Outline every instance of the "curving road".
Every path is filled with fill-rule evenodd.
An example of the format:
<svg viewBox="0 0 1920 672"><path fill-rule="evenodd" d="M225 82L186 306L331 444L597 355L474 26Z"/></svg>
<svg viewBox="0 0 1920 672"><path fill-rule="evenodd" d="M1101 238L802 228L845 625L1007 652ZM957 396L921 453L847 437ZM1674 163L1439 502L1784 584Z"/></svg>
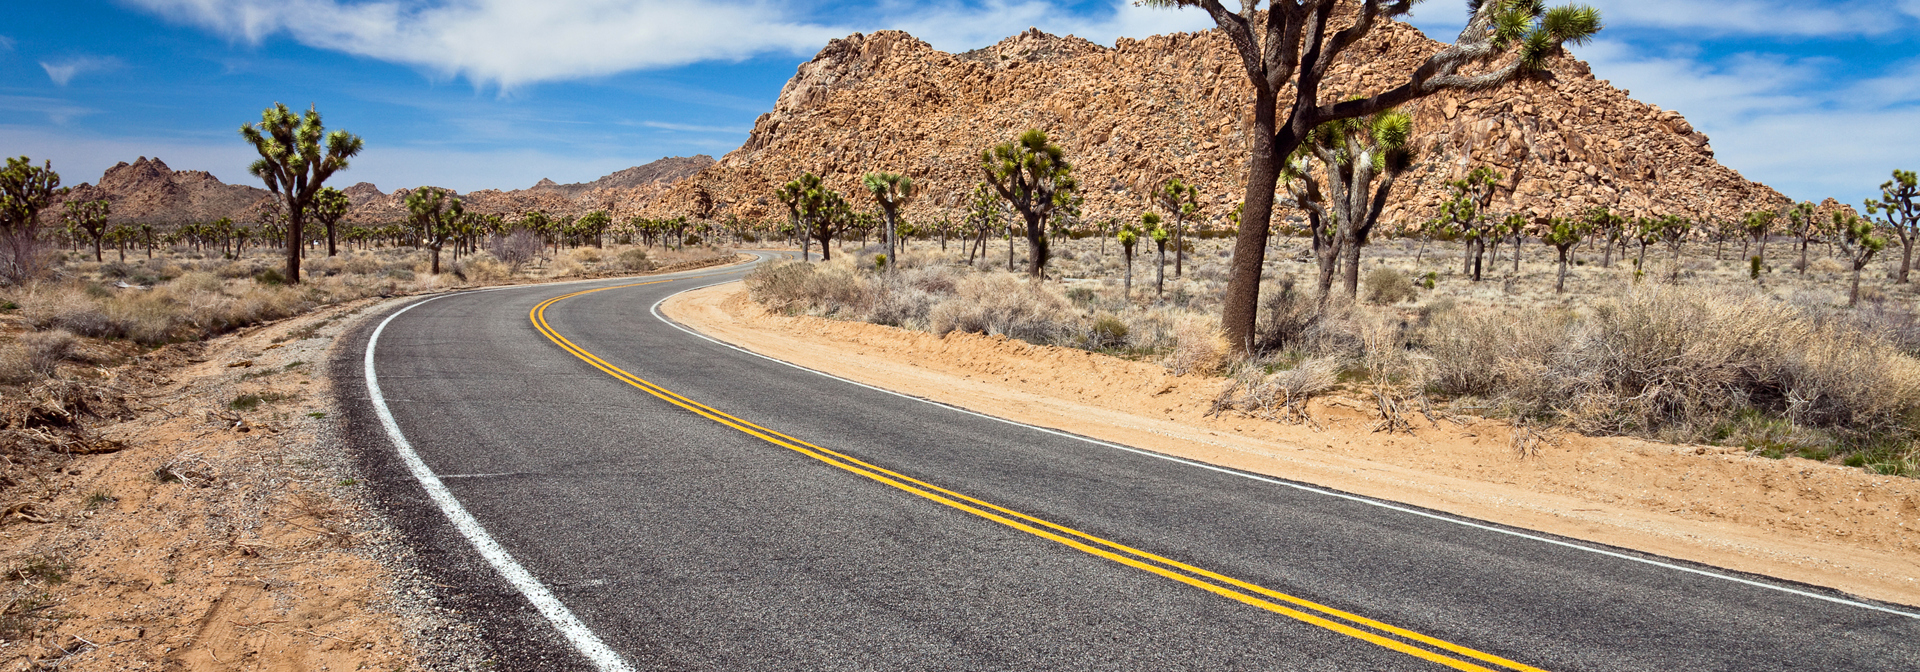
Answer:
<svg viewBox="0 0 1920 672"><path fill-rule="evenodd" d="M351 436L381 503L400 525L447 606L479 624L502 669L839 670L955 669L980 670L1920 670L1920 619L1911 608L1856 601L1830 592L1574 543L1186 462L996 420L826 377L707 340L659 318L651 307L672 293L740 277L742 268L655 277L467 292L418 301L364 322L331 365Z"/></svg>

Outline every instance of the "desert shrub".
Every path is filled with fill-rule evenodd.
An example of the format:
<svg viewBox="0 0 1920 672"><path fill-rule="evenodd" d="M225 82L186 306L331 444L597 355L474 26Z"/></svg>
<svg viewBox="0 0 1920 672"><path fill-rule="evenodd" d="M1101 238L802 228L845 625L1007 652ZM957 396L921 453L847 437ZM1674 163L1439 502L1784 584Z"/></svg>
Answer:
<svg viewBox="0 0 1920 672"><path fill-rule="evenodd" d="M347 262L338 256L332 257L318 257L305 260L302 264L302 270L310 277L326 277L340 274L346 268Z"/></svg>
<svg viewBox="0 0 1920 672"><path fill-rule="evenodd" d="M286 276L277 269L270 268L259 271L253 275L254 282L265 285L281 285L286 284L287 280Z"/></svg>
<svg viewBox="0 0 1920 672"><path fill-rule="evenodd" d="M1822 322L1797 307L1750 291L1646 291L1597 300L1588 314L1536 311L1514 314L1455 311L1437 316L1419 339L1434 357L1434 387L1443 393L1497 397L1514 403L1522 413L1558 417L1584 432L1698 435L1750 408L1803 425L1857 434L1910 430L1907 425L1920 415L1920 362L1886 339L1836 320Z"/></svg>
<svg viewBox="0 0 1920 672"><path fill-rule="evenodd" d="M544 244L537 235L524 229L517 229L505 236L494 236L490 242L489 250L496 258L505 263L515 272L522 266L531 261L541 253Z"/></svg>
<svg viewBox="0 0 1920 672"><path fill-rule="evenodd" d="M1088 346L1093 349L1119 348L1126 345L1130 329L1126 322L1119 317L1111 313L1100 313L1094 317L1092 322Z"/></svg>
<svg viewBox="0 0 1920 672"><path fill-rule="evenodd" d="M643 248L632 248L622 252L615 258L615 264L619 269L631 272L640 272L651 270L654 265Z"/></svg>
<svg viewBox="0 0 1920 672"><path fill-rule="evenodd" d="M1347 354L1356 351L1360 342L1349 321L1351 305L1322 305L1317 298L1308 296L1296 289L1294 278L1285 275L1275 287L1268 287L1263 292L1262 306L1256 325L1254 351L1264 353L1287 352L1320 355Z"/></svg>
<svg viewBox="0 0 1920 672"><path fill-rule="evenodd" d="M470 282L497 282L511 277L511 269L486 251L480 251L468 255L459 260L455 266L455 272Z"/></svg>
<svg viewBox="0 0 1920 672"><path fill-rule="evenodd" d="M21 343L12 343L0 344L0 384L19 385L30 383L39 377L32 368L28 351Z"/></svg>
<svg viewBox="0 0 1920 672"><path fill-rule="evenodd" d="M941 336L956 331L1006 336L1038 344L1068 343L1082 332L1081 317L1064 295L1053 286L1026 280L1013 274L996 273L966 277L961 280L954 295L934 306L928 317L930 331Z"/></svg>
<svg viewBox="0 0 1920 672"><path fill-rule="evenodd" d="M1376 305L1390 305L1414 299L1418 296L1414 283L1404 272L1380 265L1368 272L1362 280L1362 296L1366 302Z"/></svg>
<svg viewBox="0 0 1920 672"><path fill-rule="evenodd" d="M100 308L96 298L88 293L85 288L72 285L38 286L24 299L23 315L29 325L42 330L59 329L88 337L112 337L121 335L123 328Z"/></svg>
<svg viewBox="0 0 1920 672"><path fill-rule="evenodd" d="M28 367L33 373L43 376L49 376L53 374L58 363L74 357L77 344L77 340L73 334L64 330L25 333L20 336L19 343L23 348Z"/></svg>
<svg viewBox="0 0 1920 672"><path fill-rule="evenodd" d="M354 254L343 262L342 269L345 273L360 275L371 275L381 272L386 266L385 262L372 252L361 251Z"/></svg>
<svg viewBox="0 0 1920 672"><path fill-rule="evenodd" d="M1189 317L1178 322L1174 333L1174 346L1165 364L1174 375L1185 375L1189 373L1207 374L1218 370L1223 361L1226 345L1216 325L1204 318Z"/></svg>
<svg viewBox="0 0 1920 672"><path fill-rule="evenodd" d="M770 308L790 313L803 311L821 315L850 314L865 314L870 298L866 285L841 262L817 267L803 262L786 262L765 265L748 274L746 281L752 299Z"/></svg>
<svg viewBox="0 0 1920 672"><path fill-rule="evenodd" d="M598 264L604 260L604 254L602 249L591 247L580 247L572 250L570 255L574 261L584 264L589 263Z"/></svg>
<svg viewBox="0 0 1920 672"><path fill-rule="evenodd" d="M937 297L913 285L892 279L879 282L864 320L871 323L891 326L910 327L924 324Z"/></svg>

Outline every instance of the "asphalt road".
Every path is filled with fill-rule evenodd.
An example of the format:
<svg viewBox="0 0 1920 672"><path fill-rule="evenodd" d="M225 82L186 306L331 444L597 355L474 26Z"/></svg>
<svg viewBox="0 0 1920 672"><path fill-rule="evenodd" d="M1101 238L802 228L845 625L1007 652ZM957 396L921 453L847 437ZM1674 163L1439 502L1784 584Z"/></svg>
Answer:
<svg viewBox="0 0 1920 672"><path fill-rule="evenodd" d="M1504 533L1426 512L1400 510L1006 423L810 373L692 336L649 310L670 294L742 275L730 270L452 294L365 321L331 366L351 435L381 504L401 525L447 605L477 624L504 669L841 670L1439 670L1920 670L1920 619ZM408 466L379 416L382 404L411 450L501 554L478 552ZM495 564L506 556L551 603L518 589ZM1800 591L1833 594L1757 577L1736 577ZM368 371L375 372L382 403L373 404Z"/></svg>

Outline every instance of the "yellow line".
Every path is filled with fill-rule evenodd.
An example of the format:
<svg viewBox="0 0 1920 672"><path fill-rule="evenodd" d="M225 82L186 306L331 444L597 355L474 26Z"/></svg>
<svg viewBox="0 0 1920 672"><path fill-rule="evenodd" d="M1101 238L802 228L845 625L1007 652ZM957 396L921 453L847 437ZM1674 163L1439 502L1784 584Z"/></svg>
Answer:
<svg viewBox="0 0 1920 672"><path fill-rule="evenodd" d="M762 427L687 398L612 365L560 335L544 320L545 309L562 300L596 292L668 282L664 280L584 290L551 298L534 307L528 314L536 329L565 350L607 374L670 403L741 432L901 490L1109 560L1191 585L1244 603L1456 669L1492 672L1489 668L1321 617L1328 616L1519 672L1545 672L1544 670L1212 572L967 496ZM1240 591L1244 590L1322 614L1308 613ZM1229 585L1223 586L1168 569L1169 567Z"/></svg>

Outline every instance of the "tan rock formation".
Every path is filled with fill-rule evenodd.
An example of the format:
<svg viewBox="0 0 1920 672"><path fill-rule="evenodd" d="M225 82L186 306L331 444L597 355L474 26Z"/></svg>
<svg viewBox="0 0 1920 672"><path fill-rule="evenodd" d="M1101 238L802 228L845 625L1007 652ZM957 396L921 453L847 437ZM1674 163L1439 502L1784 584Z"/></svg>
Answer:
<svg viewBox="0 0 1920 672"><path fill-rule="evenodd" d="M1089 218L1137 219L1154 188L1176 175L1199 185L1208 220L1219 226L1242 197L1250 95L1238 58L1218 31L1119 40L1114 48L1031 30L986 48L958 55L941 52L903 32L885 31L833 40L790 79L771 112L759 118L746 144L693 177L645 203L621 202L649 216L689 215L695 189L707 189L723 206L722 214L754 219L785 217L769 194L778 184L811 170L845 193L860 195L859 176L869 170L905 171L926 189L907 214L919 218L957 215L979 175L979 151L1031 127L1047 130L1077 166ZM1560 75L1548 81L1518 83L1487 92L1436 96L1412 105L1422 162L1399 182L1385 224L1422 222L1444 197L1444 183L1476 165L1491 165L1507 177L1495 207L1539 216L1571 215L1598 204L1629 215L1678 214L1693 217L1726 217L1787 202L1781 194L1715 162L1707 139L1678 114L1639 102L1591 75L1584 63L1567 57L1553 67ZM1379 91L1403 81L1424 58L1444 47L1409 25L1387 22L1348 52L1329 81L1328 99Z"/></svg>

